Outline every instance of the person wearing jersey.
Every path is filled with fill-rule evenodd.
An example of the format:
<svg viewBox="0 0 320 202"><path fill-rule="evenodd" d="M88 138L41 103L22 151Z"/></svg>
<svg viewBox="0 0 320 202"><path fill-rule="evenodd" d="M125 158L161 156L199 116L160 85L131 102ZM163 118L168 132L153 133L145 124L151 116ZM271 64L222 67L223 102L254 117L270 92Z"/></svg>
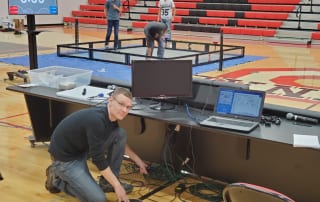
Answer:
<svg viewBox="0 0 320 202"><path fill-rule="evenodd" d="M158 21L166 24L168 28L167 32L165 36L165 39L167 47L171 48L171 43L168 43L169 40L170 42L172 38L171 35L171 25L173 20L174 20L176 9L173 0L159 0L159 8L158 17Z"/></svg>

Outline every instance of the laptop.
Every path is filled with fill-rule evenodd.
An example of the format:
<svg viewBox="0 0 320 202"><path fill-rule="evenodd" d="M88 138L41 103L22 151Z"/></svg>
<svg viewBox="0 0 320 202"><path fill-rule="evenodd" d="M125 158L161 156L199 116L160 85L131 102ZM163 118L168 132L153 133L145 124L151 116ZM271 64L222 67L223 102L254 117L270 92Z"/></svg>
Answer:
<svg viewBox="0 0 320 202"><path fill-rule="evenodd" d="M247 132L251 131L258 126L262 115L262 111L264 104L265 96L265 92L263 91L244 89L228 87L219 87L217 96L215 102L214 112L211 116L204 120L200 122L200 125L212 127L216 127L239 131Z"/></svg>

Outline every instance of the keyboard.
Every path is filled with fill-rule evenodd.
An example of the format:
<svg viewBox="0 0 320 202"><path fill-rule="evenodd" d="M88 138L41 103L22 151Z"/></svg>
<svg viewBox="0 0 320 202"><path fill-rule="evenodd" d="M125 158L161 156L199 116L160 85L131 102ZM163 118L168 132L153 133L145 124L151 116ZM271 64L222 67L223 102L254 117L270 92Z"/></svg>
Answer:
<svg viewBox="0 0 320 202"><path fill-rule="evenodd" d="M214 118L210 118L208 121L227 124L233 125L237 125L247 127L251 126L254 123L247 122L243 122L239 120L238 122L238 120L222 119L217 118L213 117Z"/></svg>

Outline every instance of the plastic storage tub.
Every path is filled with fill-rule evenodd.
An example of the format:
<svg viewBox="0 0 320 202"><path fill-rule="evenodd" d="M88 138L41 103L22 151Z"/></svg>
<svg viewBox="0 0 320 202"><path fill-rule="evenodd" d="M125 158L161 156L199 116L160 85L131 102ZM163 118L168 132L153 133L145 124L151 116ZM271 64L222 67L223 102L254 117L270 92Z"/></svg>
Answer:
<svg viewBox="0 0 320 202"><path fill-rule="evenodd" d="M86 70L68 67L60 66L48 66L50 67L46 67L38 69L30 70L29 73L30 81L32 84L36 84L42 86L43 86L60 89L70 89L76 87L85 85L89 85L91 80L92 72L91 70Z"/></svg>

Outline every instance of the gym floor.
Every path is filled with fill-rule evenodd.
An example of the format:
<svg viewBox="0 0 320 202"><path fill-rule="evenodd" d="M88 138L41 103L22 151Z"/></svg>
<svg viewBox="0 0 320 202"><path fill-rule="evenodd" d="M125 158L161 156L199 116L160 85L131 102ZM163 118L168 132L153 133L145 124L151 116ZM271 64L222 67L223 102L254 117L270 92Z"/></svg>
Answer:
<svg viewBox="0 0 320 202"><path fill-rule="evenodd" d="M224 44L245 46L247 55L263 56L265 59L242 64L219 71L206 72L195 76L198 77L250 84L250 88L255 89L266 90L268 94L266 99L267 103L320 112L320 47L316 46L271 43L263 41L232 39L225 38ZM31 148L28 138L32 133L28 112L23 95L5 90L7 86L24 82L17 77L12 81L8 80L6 72L22 70L28 70L28 67L11 64L0 63L0 98L1 102L0 109L0 161L0 171L4 179L0 183L0 188L3 193L1 197L3 201L42 201L69 202L77 200L64 194L50 194L44 189L45 171L51 160L47 152L48 143L38 143L35 148ZM75 37L73 28L60 26L54 27L40 27L42 31L37 37L38 54L55 53L57 44L74 43ZM24 55L28 54L28 35L24 32L19 35L15 35L11 32L0 32L0 43L10 43L21 47L13 51L8 47L0 46L0 57L4 58ZM185 201L208 201L199 198L189 193L175 194L175 188L178 182L162 190L144 201L181 201L180 196ZM124 169L122 178L133 183L137 182L133 193L128 196L131 198L138 198L152 190L156 185L137 173L126 174ZM80 28L79 33L80 42L105 40L105 29ZM188 41L205 42L212 41L212 37L203 35L197 36L193 33L174 33L173 38ZM120 39L143 37L143 31L128 33L121 30ZM98 172L94 166L90 164L93 176L98 176ZM115 194L108 194L110 201L116 201ZM139 187L140 182L146 182L147 186L143 188ZM187 183L197 182L197 180L190 178Z"/></svg>

